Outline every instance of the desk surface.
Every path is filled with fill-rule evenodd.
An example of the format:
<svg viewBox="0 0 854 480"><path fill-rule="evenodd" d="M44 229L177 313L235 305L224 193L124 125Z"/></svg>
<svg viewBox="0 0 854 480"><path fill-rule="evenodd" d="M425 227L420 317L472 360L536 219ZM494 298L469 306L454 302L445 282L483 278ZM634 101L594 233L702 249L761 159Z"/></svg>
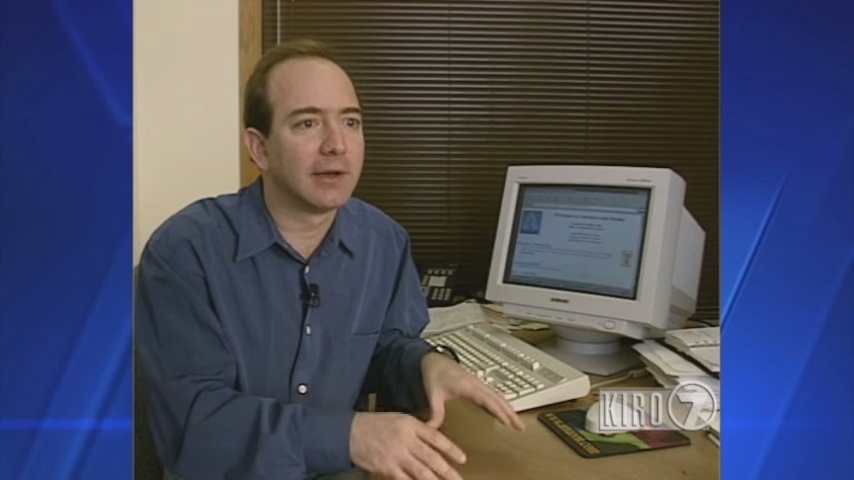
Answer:
<svg viewBox="0 0 854 480"><path fill-rule="evenodd" d="M520 415L527 428L522 432L518 432L497 422L493 417L478 407L465 401L450 402L447 406L445 423L441 430L467 454L467 463L456 467L465 480L556 480L596 478L606 480L715 480L719 479L719 449L707 436L705 432L683 432L693 442L687 446L590 459L580 456L536 419L537 413L590 406L596 399L592 394L580 399L524 412ZM649 377L620 383L620 386L653 386L654 382ZM595 383L599 378L591 376L591 381Z"/></svg>
<svg viewBox="0 0 854 480"><path fill-rule="evenodd" d="M467 464L456 467L465 480L557 480L594 478L606 480L707 480L720 479L719 464L720 450L707 436L706 432L682 432L691 439L691 445L680 447L589 459L579 455L536 419L538 413L586 407L597 401L592 394L576 400L522 412L520 416L527 427L524 432L518 432L502 425L481 408L464 401L455 401L447 405L446 416L442 431L467 454ZM643 387L658 386L650 376L614 384L608 387ZM533 332L522 332L515 334L530 343L539 343L552 335ZM591 384L600 381L601 377L591 376Z"/></svg>
<svg viewBox="0 0 854 480"><path fill-rule="evenodd" d="M685 432L693 443L689 446L590 459L581 457L537 420L536 414L545 411L576 408L590 405L595 398L589 397L522 413L521 416L527 427L524 432L517 432L500 424L484 411L466 402L454 402L448 405L444 433L466 452L469 461L458 469L465 480L492 479L531 479L542 480L576 478L600 478L610 480L649 479L719 479L719 448L702 432Z"/></svg>

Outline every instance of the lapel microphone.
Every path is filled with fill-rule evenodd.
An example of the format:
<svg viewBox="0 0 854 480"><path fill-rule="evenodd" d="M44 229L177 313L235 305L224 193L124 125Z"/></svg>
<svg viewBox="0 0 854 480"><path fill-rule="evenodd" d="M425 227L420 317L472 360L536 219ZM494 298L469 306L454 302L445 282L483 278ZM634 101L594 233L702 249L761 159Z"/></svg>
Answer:
<svg viewBox="0 0 854 480"><path fill-rule="evenodd" d="M311 283L308 287L307 291L304 291L301 297L303 304L304 304L310 307L320 307L320 289L317 284Z"/></svg>

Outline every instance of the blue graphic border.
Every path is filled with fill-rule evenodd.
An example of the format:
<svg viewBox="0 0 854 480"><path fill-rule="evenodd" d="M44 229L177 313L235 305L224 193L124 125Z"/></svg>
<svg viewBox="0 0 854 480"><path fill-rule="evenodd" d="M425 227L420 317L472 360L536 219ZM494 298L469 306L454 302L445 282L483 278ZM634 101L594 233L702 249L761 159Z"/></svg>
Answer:
<svg viewBox="0 0 854 480"><path fill-rule="evenodd" d="M806 2L727 2L721 7L721 290L723 353L722 478L813 478L854 472L854 220L854 44L849 19L854 18L854 2L825 0ZM0 349L0 478L32 479L69 478L131 478L131 402L132 62L132 2L128 0L36 0L0 4Z"/></svg>

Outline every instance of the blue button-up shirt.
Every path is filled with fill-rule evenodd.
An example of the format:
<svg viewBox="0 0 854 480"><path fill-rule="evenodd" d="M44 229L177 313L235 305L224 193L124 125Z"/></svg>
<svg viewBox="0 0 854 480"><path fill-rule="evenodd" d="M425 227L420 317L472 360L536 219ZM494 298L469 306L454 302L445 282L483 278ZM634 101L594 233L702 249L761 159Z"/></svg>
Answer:
<svg viewBox="0 0 854 480"><path fill-rule="evenodd" d="M355 409L366 392L373 391L385 402L410 411L425 405L419 362L430 346L418 337L429 320L405 229L379 210L355 198L339 209L331 230L310 259L304 259L282 237L263 203L261 180L237 193L198 201L170 218L152 235L142 255L138 273L135 309L135 342L144 377L154 440L166 467L185 479L259 478L286 479L349 468L349 435ZM316 285L318 302L304 300L311 284Z"/></svg>

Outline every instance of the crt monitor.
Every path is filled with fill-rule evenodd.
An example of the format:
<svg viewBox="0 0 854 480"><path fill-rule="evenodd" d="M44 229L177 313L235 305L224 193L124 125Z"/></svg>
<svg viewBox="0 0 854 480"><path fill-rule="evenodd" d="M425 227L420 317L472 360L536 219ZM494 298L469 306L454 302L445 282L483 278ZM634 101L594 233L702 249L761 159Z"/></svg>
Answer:
<svg viewBox="0 0 854 480"><path fill-rule="evenodd" d="M556 341L540 348L585 373L609 375L630 367L638 362L638 357L621 339L639 340L663 336L664 331L683 327L686 320L695 312L705 233L683 205L687 183L677 174L667 168L579 165L509 166L506 177L486 294L487 300L503 303L505 315L548 323L556 334Z"/></svg>

